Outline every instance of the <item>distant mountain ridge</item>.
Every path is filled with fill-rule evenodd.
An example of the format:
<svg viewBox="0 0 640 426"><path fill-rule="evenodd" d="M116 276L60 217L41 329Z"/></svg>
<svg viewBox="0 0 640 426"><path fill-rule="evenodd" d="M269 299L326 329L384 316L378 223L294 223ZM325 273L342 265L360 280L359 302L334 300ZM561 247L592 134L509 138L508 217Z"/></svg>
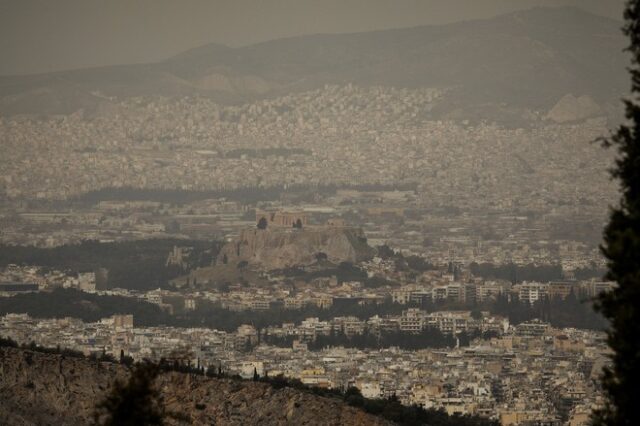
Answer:
<svg viewBox="0 0 640 426"><path fill-rule="evenodd" d="M617 101L627 90L625 44L619 22L585 12L576 8L533 8L488 19L468 21L451 24L333 35L321 34L286 38L235 48L212 44L189 50L159 63L114 66L27 76L0 77L0 114L35 113L67 113L109 101L108 97L149 96L207 96L223 103L238 103L321 87L326 84L346 84L406 87L445 87L451 89L446 108L483 108L486 104L547 111L565 95L588 96L601 103Z"/></svg>

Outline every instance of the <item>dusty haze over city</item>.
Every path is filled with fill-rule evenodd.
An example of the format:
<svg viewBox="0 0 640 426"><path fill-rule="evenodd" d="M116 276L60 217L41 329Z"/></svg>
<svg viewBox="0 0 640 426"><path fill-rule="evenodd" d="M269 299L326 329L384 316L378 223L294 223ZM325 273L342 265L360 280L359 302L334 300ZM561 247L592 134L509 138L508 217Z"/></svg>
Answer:
<svg viewBox="0 0 640 426"><path fill-rule="evenodd" d="M0 75L38 73L77 68L158 61L192 48L210 43L217 43L235 47L286 37L322 33L347 33L425 25L438 25L467 20L489 18L501 14L538 6L557 7L564 6L579 7L586 11L617 20L621 20L623 0L482 0L476 1L454 0L324 0L258 0L187 0L178 2L163 0L93 0L23 1L1 0L0 8Z"/></svg>
<svg viewBox="0 0 640 426"><path fill-rule="evenodd" d="M629 92L627 41L621 31L623 0L478 0L68 1L0 1L0 372L0 424L86 424L95 418L108 425L108 404L100 405L116 381L137 374L133 363L154 362L164 371L155 382L164 399L155 405L197 424L320 424L323 412L330 424L410 424L516 425L584 425L604 400L599 375L609 361L605 336L606 320L592 309L593 297L615 286L604 278L606 262L599 248L609 209L619 197L618 184L609 177L615 153L596 142L624 121L623 99Z"/></svg>

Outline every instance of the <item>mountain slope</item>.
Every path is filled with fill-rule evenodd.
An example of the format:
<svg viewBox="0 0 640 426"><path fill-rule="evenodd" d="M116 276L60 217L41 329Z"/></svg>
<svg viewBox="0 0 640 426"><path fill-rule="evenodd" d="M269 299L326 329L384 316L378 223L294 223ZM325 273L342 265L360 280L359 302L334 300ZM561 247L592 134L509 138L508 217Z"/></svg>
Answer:
<svg viewBox="0 0 640 426"><path fill-rule="evenodd" d="M0 78L0 113L51 112L68 112L72 109L109 101L95 94L111 96L159 95L166 96L200 95L212 97L221 102L242 102L290 92L313 89L323 85L348 83L404 87L445 87L453 89L448 100L450 104L466 107L488 104L547 110L566 94L588 95L600 103L618 99L627 89L625 69L624 40L620 33L620 23L573 8L536 8L493 18L452 24L350 34L302 36L276 40L238 48L231 48L215 44L197 48L156 64L109 67L39 75ZM39 94L43 89L50 97L45 99Z"/></svg>
<svg viewBox="0 0 640 426"><path fill-rule="evenodd" d="M156 383L161 391L167 411L189 419L187 424L264 425L387 425L391 423L345 404L341 401L317 396L289 388L276 389L265 383L210 378L179 373L166 373L159 376ZM127 370L119 365L11 348L0 348L0 424L9 426L18 425L83 425L91 423L95 405L107 393L114 379L124 380L127 376ZM170 418L167 424L179 424Z"/></svg>

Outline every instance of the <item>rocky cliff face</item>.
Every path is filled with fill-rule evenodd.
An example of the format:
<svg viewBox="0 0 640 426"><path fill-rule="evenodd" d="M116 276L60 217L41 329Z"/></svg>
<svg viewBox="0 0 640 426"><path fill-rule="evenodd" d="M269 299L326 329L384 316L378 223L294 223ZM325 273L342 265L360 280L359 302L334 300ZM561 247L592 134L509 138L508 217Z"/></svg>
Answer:
<svg viewBox="0 0 640 426"><path fill-rule="evenodd" d="M367 245L365 235L361 229L344 227L307 227L301 230L274 228L262 230L258 229L249 229L242 231L238 237L224 246L218 257L218 262L233 264L243 261L269 269L279 269L294 266L313 264L318 253L325 253L329 261L336 263L345 262L351 262L355 263L370 258L373 254L373 249Z"/></svg>
<svg viewBox="0 0 640 426"><path fill-rule="evenodd" d="M227 425L389 425L386 421L346 405L338 400L320 397L288 388L276 389L265 383L216 379L177 373L166 373L158 377L156 384L160 389L168 412L178 414L180 418L190 419L188 423L168 418L168 424ZM18 425L85 425L91 423L95 404L102 399L116 379L125 380L129 372L119 365L9 348L0 348L0 424L9 426Z"/></svg>

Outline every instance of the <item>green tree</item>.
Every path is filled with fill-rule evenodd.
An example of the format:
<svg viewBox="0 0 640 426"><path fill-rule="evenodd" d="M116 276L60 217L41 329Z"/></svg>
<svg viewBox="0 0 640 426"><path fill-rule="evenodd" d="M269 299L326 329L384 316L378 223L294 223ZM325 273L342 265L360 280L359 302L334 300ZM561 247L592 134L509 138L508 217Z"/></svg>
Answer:
<svg viewBox="0 0 640 426"><path fill-rule="evenodd" d="M638 99L640 92L640 0L628 0L625 7L625 25L623 31L630 39L630 45L627 50L633 55L630 70L632 85L632 97L625 100L627 123L620 126L612 136L603 141L606 147L616 147L618 156L611 175L619 181L622 196L618 206L612 209L608 224L605 229L602 251L608 261L607 278L619 284L613 291L600 295L597 307L604 316L610 320L610 328L608 332L608 343L613 351L611 367L604 369L603 384L607 400L604 407L593 414L594 425L640 425L640 411L636 408L640 392L640 318L640 106Z"/></svg>
<svg viewBox="0 0 640 426"><path fill-rule="evenodd" d="M396 253L387 245L385 244L377 247L378 256L382 258L383 259L388 259L392 258L396 256Z"/></svg>
<svg viewBox="0 0 640 426"><path fill-rule="evenodd" d="M315 254L315 258L317 262L325 261L328 259L328 255L325 253L323 252L319 252Z"/></svg>
<svg viewBox="0 0 640 426"><path fill-rule="evenodd" d="M267 224L267 220L265 217L261 217L257 224L257 228L263 230L267 228L268 222Z"/></svg>
<svg viewBox="0 0 640 426"><path fill-rule="evenodd" d="M348 387L344 394L344 399L349 405L353 406L360 407L364 405L365 400L360 390L356 387L350 386L352 387Z"/></svg>
<svg viewBox="0 0 640 426"><path fill-rule="evenodd" d="M97 405L94 417L96 424L106 426L116 426L160 425L164 424L165 411L160 393L154 386L154 382L159 372L158 367L151 364L140 364L134 369L127 383L116 382L111 391L103 401Z"/></svg>

